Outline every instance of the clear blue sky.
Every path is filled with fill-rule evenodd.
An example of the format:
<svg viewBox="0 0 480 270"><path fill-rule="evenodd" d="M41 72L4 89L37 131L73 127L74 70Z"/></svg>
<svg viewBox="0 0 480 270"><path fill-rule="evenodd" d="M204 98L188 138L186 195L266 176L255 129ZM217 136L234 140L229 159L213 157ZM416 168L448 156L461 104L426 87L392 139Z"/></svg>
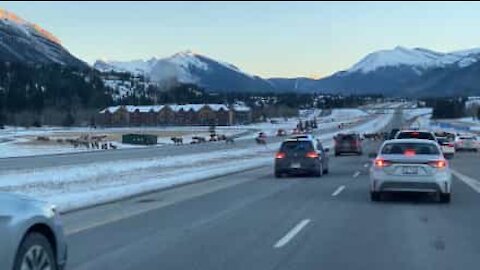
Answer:
<svg viewBox="0 0 480 270"><path fill-rule="evenodd" d="M375 50L392 48L398 45L409 47L423 47L441 51L447 51L480 47L480 3L444 2L394 2L388 3L366 2L323 2L319 3L303 2L231 2L173 2L169 3L141 2L15 2L1 1L0 6L32 22L37 23L60 38L64 46L77 56L90 63L99 58L118 60L147 59L154 56L163 57L188 49L218 59L232 63L246 71L266 77L326 76L336 71L348 68L366 54Z"/></svg>

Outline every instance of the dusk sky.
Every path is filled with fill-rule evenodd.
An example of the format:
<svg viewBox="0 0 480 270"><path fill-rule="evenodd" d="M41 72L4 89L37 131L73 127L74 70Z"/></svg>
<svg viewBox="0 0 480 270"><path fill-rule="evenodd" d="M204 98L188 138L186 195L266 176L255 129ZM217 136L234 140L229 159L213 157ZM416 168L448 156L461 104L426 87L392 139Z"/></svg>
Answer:
<svg viewBox="0 0 480 270"><path fill-rule="evenodd" d="M31 22L38 24L58 37L69 51L78 57L90 63L97 59L120 60L145 59L153 57L165 57L184 50L190 50L213 58L231 63L250 73L266 77L322 77L348 68L367 54L376 50L393 48L398 45L409 47L423 47L443 52L480 47L480 3L452 2L396 2L392 3L324 2L319 3L303 2L231 2L157 2L14 2L2 1L0 7L13 12Z"/></svg>

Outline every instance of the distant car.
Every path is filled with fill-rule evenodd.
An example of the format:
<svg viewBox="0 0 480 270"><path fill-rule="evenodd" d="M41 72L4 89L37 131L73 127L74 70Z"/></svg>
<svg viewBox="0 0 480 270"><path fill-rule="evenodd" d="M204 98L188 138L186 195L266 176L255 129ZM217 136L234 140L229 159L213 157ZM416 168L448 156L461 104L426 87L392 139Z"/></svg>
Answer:
<svg viewBox="0 0 480 270"><path fill-rule="evenodd" d="M328 148L324 148L320 141L316 139L311 135L306 135L303 137L291 138L286 140L282 143L278 152L276 153L275 158L274 173L277 178L284 175L295 174L310 174L321 177L329 172L329 159L327 154L330 150Z"/></svg>
<svg viewBox="0 0 480 270"><path fill-rule="evenodd" d="M440 201L446 203L450 202L451 196L451 181L452 175L447 161L444 157L439 146L435 141L420 139L398 139L384 142L370 169L370 195L372 201L377 201L381 199L381 193L391 191L400 192L433 192L438 194Z"/></svg>
<svg viewBox="0 0 480 270"><path fill-rule="evenodd" d="M352 134L337 134L334 138L335 145L334 148L335 156L338 156L345 153L353 153L358 155L362 155L363 151L362 149L362 145L360 135L355 133L350 133Z"/></svg>
<svg viewBox="0 0 480 270"><path fill-rule="evenodd" d="M431 131L413 130L402 130L396 133L395 139L420 139L436 141L436 137L435 137L434 133L430 132Z"/></svg>
<svg viewBox="0 0 480 270"><path fill-rule="evenodd" d="M57 212L52 205L22 196L5 193L0 193L0 269L10 270L37 269L63 269L66 263L67 257L67 248L61 223Z"/></svg>
<svg viewBox="0 0 480 270"><path fill-rule="evenodd" d="M287 132L283 129L278 129L276 135L276 136L281 137L286 136L287 134Z"/></svg>
<svg viewBox="0 0 480 270"><path fill-rule="evenodd" d="M437 141L441 148L442 152L447 159L449 158L453 158L455 154L456 150L455 149L455 142L453 138L447 137L437 137Z"/></svg>
<svg viewBox="0 0 480 270"><path fill-rule="evenodd" d="M479 142L475 136L461 135L456 138L455 145L455 149L458 151L473 151L477 152L480 146Z"/></svg>

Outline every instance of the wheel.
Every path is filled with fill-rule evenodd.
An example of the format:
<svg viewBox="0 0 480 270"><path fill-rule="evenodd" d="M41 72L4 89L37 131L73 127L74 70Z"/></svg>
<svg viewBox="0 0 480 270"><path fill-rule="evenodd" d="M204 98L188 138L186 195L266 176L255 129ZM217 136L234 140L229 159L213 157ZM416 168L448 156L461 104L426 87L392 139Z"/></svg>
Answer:
<svg viewBox="0 0 480 270"><path fill-rule="evenodd" d="M277 178L282 178L283 174L279 172L275 171L274 175L276 179Z"/></svg>
<svg viewBox="0 0 480 270"><path fill-rule="evenodd" d="M334 152L336 153L334 154L336 157L340 155L338 152Z"/></svg>
<svg viewBox="0 0 480 270"><path fill-rule="evenodd" d="M314 172L314 176L318 177L322 177L323 176L324 168L323 170L323 166L322 164L318 165L320 166L318 171Z"/></svg>
<svg viewBox="0 0 480 270"><path fill-rule="evenodd" d="M451 193L441 193L440 196L440 202L443 203L450 203L451 199Z"/></svg>
<svg viewBox="0 0 480 270"><path fill-rule="evenodd" d="M323 171L323 174L329 174L329 169L327 165L327 169L326 167Z"/></svg>
<svg viewBox="0 0 480 270"><path fill-rule="evenodd" d="M361 151L357 153L360 157L361 156L363 155L363 151L362 153Z"/></svg>
<svg viewBox="0 0 480 270"><path fill-rule="evenodd" d="M376 201L380 201L381 193L379 192L371 191L370 194L371 201L378 202Z"/></svg>
<svg viewBox="0 0 480 270"><path fill-rule="evenodd" d="M57 268L51 245L47 238L41 234L37 233L29 233L24 239L21 243L15 258L14 265L14 270L27 270L46 269L57 270Z"/></svg>

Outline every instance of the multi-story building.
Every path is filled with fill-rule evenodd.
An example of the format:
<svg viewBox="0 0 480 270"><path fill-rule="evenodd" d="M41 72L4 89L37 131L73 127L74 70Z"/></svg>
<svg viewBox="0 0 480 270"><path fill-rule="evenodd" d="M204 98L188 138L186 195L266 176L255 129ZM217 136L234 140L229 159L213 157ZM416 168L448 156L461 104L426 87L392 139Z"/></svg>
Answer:
<svg viewBox="0 0 480 270"><path fill-rule="evenodd" d="M252 122L252 114L251 109L243 104L236 104L229 106L222 104L187 104L183 105L172 104L168 105L142 106L133 106L129 105L109 107L99 112L99 121L100 125L109 126L145 126L168 125L223 125L246 124Z"/></svg>

